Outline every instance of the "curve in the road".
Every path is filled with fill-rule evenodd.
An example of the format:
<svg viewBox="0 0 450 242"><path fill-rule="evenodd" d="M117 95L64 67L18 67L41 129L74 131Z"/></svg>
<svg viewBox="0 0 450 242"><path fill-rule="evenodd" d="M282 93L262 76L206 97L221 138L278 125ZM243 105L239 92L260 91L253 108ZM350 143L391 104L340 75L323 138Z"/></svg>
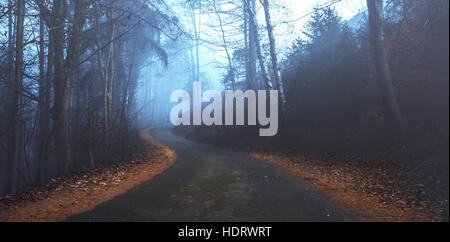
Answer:
<svg viewBox="0 0 450 242"><path fill-rule="evenodd" d="M355 221L356 219L338 208L334 201L309 186L273 167L255 160L249 159L221 149L187 140L173 134L170 129L160 128L151 131L154 137L176 151L178 158L174 165L163 173L119 196L98 206L92 210L69 218L68 221L175 221L179 222L190 221L235 221L255 222L262 221L268 222L287 221Z"/></svg>

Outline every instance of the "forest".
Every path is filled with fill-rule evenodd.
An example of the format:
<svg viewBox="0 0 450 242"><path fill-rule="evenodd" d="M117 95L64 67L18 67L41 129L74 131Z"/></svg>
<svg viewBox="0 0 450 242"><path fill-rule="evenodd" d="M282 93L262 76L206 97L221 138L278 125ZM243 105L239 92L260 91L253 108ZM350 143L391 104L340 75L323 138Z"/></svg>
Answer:
<svg viewBox="0 0 450 242"><path fill-rule="evenodd" d="M2 4L1 25L6 34L2 39L2 77L1 88L2 93L1 182L3 192L16 192L35 184L44 184L49 178L68 175L77 170L122 159L137 149L138 145L137 129L138 125L134 120L139 111L135 101L140 70L140 66L152 56L161 61L162 65L167 65L167 54L161 46L161 28L168 32L170 37L177 38L176 21L166 14L159 14L149 5L142 3L115 1L57 1L53 3L45 1L9 1Z"/></svg>
<svg viewBox="0 0 450 242"><path fill-rule="evenodd" d="M222 158L186 154L187 150L202 150L204 144L268 163L309 184L334 199L353 215L372 221L448 221L449 119L449 0L320 0L314 1L272 0L0 0L0 219L9 206L23 200L36 200L42 189L53 192L61 190L71 178L85 177L132 165L139 159L168 160L158 149L174 149L177 159L168 174L186 159L193 159L191 167L214 167L214 172L233 174L230 167L238 158L227 158L229 163L195 163L204 158L219 162ZM247 119L236 126L219 122L202 125L183 125L174 127L170 123L171 93L177 90L193 91L193 83L201 83L201 91L250 90L278 91L278 131L271 137L259 137L260 128ZM219 201L204 198L203 205L209 209L222 206ZM355 190L349 200L339 191ZM152 128L151 137L143 136L142 131ZM12 211L15 216L30 210ZM251 111L250 104L245 110L247 116Z"/></svg>

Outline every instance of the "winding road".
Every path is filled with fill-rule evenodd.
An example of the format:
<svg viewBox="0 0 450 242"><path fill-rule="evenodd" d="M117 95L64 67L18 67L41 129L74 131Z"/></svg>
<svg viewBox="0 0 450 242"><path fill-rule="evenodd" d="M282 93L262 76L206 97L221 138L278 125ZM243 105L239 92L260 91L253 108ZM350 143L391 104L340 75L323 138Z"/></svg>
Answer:
<svg viewBox="0 0 450 242"><path fill-rule="evenodd" d="M151 131L152 136L177 152L178 159L173 166L161 174L146 182L113 199L98 206L93 210L68 218L68 221L138 221L161 222L171 221L182 222L210 221L223 222L231 221L236 222L275 222L284 221L288 222L303 221L357 221L355 218L341 210L332 200L316 190L272 166L208 145L198 143L176 136L167 128L159 128Z"/></svg>

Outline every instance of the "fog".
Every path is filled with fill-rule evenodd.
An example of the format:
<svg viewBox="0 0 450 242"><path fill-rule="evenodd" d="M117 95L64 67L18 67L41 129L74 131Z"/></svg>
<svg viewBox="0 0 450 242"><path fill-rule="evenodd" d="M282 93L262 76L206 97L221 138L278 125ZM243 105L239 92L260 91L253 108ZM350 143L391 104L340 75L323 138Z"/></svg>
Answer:
<svg viewBox="0 0 450 242"><path fill-rule="evenodd" d="M150 53L147 61L140 68L139 86L137 96L140 120L145 127L153 123L161 123L168 122L170 109L176 104L169 102L170 93L179 89L185 89L190 90L192 83L195 79L197 49L199 53L199 74L203 90L212 89L221 91L225 89L223 79L227 74L227 55L224 48L217 14L212 12L210 5L215 1L204 1L202 10L188 8L189 1L169 0L164 8L167 13L176 16L184 33L174 41L171 36L167 36L162 32L161 37L162 47L167 51L169 63L166 68ZM271 10L279 58L285 58L293 42L299 38L309 38L305 33L305 26L315 8L334 7L345 21L353 18L366 8L365 0L328 1L324 0L307 1L289 0L282 0L275 3ZM239 50L244 44L244 36L242 28L242 17L236 16L242 3L238 1L218 1L223 15L222 19L229 51L232 56L234 51ZM264 12L258 7L257 23L263 24L265 20ZM261 35L262 46L268 46L268 36ZM198 50L197 45L193 20L199 35ZM267 51L264 55L270 55Z"/></svg>
<svg viewBox="0 0 450 242"><path fill-rule="evenodd" d="M232 146L248 151L260 149L278 154L295 152L318 153L326 157L353 155L376 166L400 164L391 168L400 173L407 169L415 173L417 167L431 167L427 175L441 177L426 181L448 181L448 173L441 175L449 160L434 157L448 157L448 91L449 53L448 0L170 0L47 0L0 0L0 194L14 193L45 184L54 179L133 160L148 149L141 135L144 130L162 126L185 137L226 148ZM191 95L194 83L200 83L202 91L217 90L221 99L226 90L241 91L255 94L274 93L273 105L263 106L264 102L232 98L227 107L237 110L236 105L249 106L239 117L228 114L228 122L220 122L219 112L210 112L206 124L173 126L170 121L171 110L178 103L169 100L175 90L184 90ZM204 108L216 102L189 102ZM240 119L257 115L258 119ZM268 114L263 118L265 108Z"/></svg>

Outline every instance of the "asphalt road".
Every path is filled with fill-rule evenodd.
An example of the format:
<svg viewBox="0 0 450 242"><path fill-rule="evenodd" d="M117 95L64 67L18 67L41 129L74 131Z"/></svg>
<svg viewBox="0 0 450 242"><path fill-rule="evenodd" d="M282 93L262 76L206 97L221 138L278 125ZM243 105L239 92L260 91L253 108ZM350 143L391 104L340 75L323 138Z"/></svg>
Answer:
<svg viewBox="0 0 450 242"><path fill-rule="evenodd" d="M113 199L98 206L92 210L69 218L68 221L148 221L207 222L211 221L222 222L230 221L237 222L258 222L262 221L271 222L285 221L289 222L298 221L355 221L356 219L338 208L334 202L323 194L278 169L255 160L249 159L221 149L187 140L175 135L168 128L159 128L151 132L154 137L176 151L178 159L173 166L161 174L148 181Z"/></svg>

